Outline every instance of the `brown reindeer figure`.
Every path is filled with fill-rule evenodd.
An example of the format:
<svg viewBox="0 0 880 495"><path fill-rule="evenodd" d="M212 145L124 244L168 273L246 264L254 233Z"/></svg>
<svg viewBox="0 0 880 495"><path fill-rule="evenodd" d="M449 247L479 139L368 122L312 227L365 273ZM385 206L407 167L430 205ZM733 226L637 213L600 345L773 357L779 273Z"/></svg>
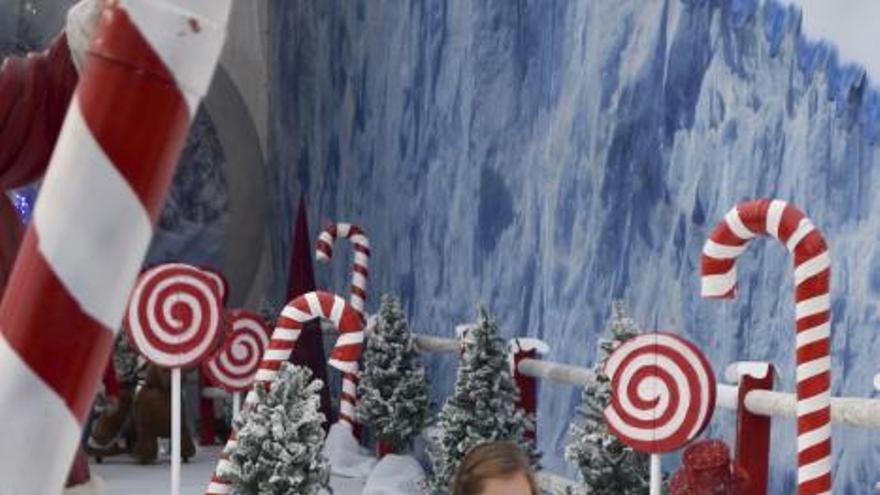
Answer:
<svg viewBox="0 0 880 495"><path fill-rule="evenodd" d="M170 371L150 364L147 369L145 382L135 395L133 407L133 423L135 442L131 454L142 464L154 462L158 455L158 438L170 438L171 430L171 398ZM195 455L195 447L187 423L181 418L181 456L185 462ZM181 415L186 417L182 406Z"/></svg>

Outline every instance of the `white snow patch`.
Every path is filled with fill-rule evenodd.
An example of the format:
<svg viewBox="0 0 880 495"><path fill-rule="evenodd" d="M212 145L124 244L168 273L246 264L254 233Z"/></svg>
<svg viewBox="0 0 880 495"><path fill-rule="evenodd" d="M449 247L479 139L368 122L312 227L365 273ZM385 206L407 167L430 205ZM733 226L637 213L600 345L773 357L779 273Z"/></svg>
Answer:
<svg viewBox="0 0 880 495"><path fill-rule="evenodd" d="M416 459L410 456L392 455L387 455L378 463L367 480L363 491L363 495L422 495L424 492L421 486L426 476L424 471Z"/></svg>
<svg viewBox="0 0 880 495"><path fill-rule="evenodd" d="M347 424L339 422L332 425L326 439L323 452L331 464L331 471L333 475L351 478L365 478L370 474L377 461L369 452L361 447Z"/></svg>
<svg viewBox="0 0 880 495"><path fill-rule="evenodd" d="M103 495L107 494L103 481L99 476L92 474L91 479L86 483L65 489L62 493L62 495Z"/></svg>

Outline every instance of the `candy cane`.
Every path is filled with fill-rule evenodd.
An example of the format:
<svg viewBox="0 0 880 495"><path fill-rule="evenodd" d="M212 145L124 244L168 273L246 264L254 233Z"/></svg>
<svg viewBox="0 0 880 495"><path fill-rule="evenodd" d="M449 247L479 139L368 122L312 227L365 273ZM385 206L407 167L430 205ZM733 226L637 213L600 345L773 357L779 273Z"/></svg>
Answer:
<svg viewBox="0 0 880 495"><path fill-rule="evenodd" d="M370 253L369 241L364 232L359 226L347 223L338 223L329 226L321 232L317 240L316 253L316 259L320 262L328 263L333 256L333 246L339 237L346 238L352 243L354 252L354 261L352 269L352 279L350 293L350 302L353 308L364 318L365 314L366 287L368 275L368 265ZM356 425L356 415L355 411L357 402L356 388L359 380L357 367L352 372L342 374L342 391L340 399L340 419L346 421L352 425Z"/></svg>
<svg viewBox="0 0 880 495"><path fill-rule="evenodd" d="M359 226L347 223L339 223L329 226L321 232L317 240L316 253L316 259L320 262L328 263L333 256L333 246L339 237L346 238L352 243L354 252L354 261L352 269L352 277L350 299L352 307L363 317L366 297L366 287L368 275L368 268L370 252L369 241L364 232Z"/></svg>
<svg viewBox="0 0 880 495"><path fill-rule="evenodd" d="M325 292L318 291L304 294L291 301L283 310L276 324L268 349L264 355L256 376L256 386L270 386L283 362L287 362L306 323L317 318L325 318L332 322L340 334L328 361L330 365L344 372L356 371L364 340L363 321L359 313L341 297ZM237 440L237 431L233 430L219 461L212 480L207 489L206 495L223 495L232 493L232 485L223 475L230 462L228 457L231 449L235 447ZM246 415L255 404L258 398L252 389L247 396L242 414Z"/></svg>
<svg viewBox="0 0 880 495"><path fill-rule="evenodd" d="M223 44L230 0L120 0L108 2L96 28L87 63L65 118L33 216L21 247L0 311L0 402L8 406L0 409L0 494L43 495L61 492L86 418L125 310L128 296L143 261L192 117L210 82Z"/></svg>
<svg viewBox="0 0 880 495"><path fill-rule="evenodd" d="M830 420L830 330L831 312L829 291L830 279L830 259L826 243L821 233L799 209L783 201L763 199L739 204L727 214L704 245L702 259L702 296L709 298L733 298L736 291L736 259L746 248L749 240L759 235L770 235L781 241L794 256L794 277L796 310L797 404L798 491L800 495L827 493L832 491Z"/></svg>

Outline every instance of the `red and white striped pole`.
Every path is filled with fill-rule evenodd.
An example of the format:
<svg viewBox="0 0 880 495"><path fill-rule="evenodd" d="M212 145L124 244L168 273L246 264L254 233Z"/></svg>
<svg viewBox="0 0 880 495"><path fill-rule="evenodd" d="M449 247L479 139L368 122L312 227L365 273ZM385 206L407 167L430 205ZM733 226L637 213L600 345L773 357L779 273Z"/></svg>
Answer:
<svg viewBox="0 0 880 495"><path fill-rule="evenodd" d="M337 223L328 226L319 235L316 245L316 259L320 262L328 263L333 256L333 246L339 237L347 239L352 243L354 254L354 260L352 268L352 277L349 300L351 305L365 322L365 313L366 287L369 273L368 268L370 253L369 241L363 229L357 225L346 223ZM342 389L340 399L339 419L350 425L359 437L359 426L356 419L357 387L359 379L358 370L356 366L353 371L342 373Z"/></svg>
<svg viewBox="0 0 880 495"><path fill-rule="evenodd" d="M515 382L519 390L520 395L517 407L525 413L531 422L530 429L525 436L533 442L537 442L537 378L522 373L519 369L519 364L526 359L531 359L535 360L549 352L549 347L543 340L532 338L515 338L510 341L509 347L511 355L511 371Z"/></svg>
<svg viewBox="0 0 880 495"><path fill-rule="evenodd" d="M701 289L704 298L733 298L736 290L736 260L746 249L750 240L760 235L770 235L779 240L794 257L796 356L798 495L805 495L832 493L831 457L832 445L831 439L830 350L831 307L830 298L830 257L824 237L809 219L797 208L783 201L763 199L739 204L728 212L712 233L703 247Z"/></svg>
<svg viewBox="0 0 880 495"><path fill-rule="evenodd" d="M7 495L43 495L61 493L81 432L105 366L132 287L142 264L192 117L210 82L223 44L231 0L119 0L108 2L97 25L84 70L72 100L45 177L31 224L24 237L0 311L0 413L0 493Z"/></svg>

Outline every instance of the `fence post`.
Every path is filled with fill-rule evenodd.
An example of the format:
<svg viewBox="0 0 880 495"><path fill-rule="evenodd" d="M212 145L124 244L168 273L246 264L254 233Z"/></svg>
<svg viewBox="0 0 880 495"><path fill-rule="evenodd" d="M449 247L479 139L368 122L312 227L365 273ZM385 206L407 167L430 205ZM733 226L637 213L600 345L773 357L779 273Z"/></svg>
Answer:
<svg viewBox="0 0 880 495"><path fill-rule="evenodd" d="M469 324L460 324L455 327L456 336L460 343L460 355L464 355L465 348L467 341L469 332L474 326L473 324Z"/></svg>
<svg viewBox="0 0 880 495"><path fill-rule="evenodd" d="M536 378L523 374L519 369L520 362L526 359L538 359L549 352L549 347L543 340L532 338L513 338L509 344L512 374L520 393L520 398L516 406L525 412L531 423L532 428L526 433L526 437L537 443L537 382Z"/></svg>
<svg viewBox="0 0 880 495"><path fill-rule="evenodd" d="M736 462L748 475L748 483L742 495L766 495L769 463L771 418L750 413L745 404L745 398L752 390L772 390L775 372L773 364L760 362L738 362L730 365L726 370L725 379L738 384L736 444Z"/></svg>
<svg viewBox="0 0 880 495"><path fill-rule="evenodd" d="M880 374L874 375L873 384L876 391L880 392ZM880 494L880 482L877 482L874 487L874 492Z"/></svg>

